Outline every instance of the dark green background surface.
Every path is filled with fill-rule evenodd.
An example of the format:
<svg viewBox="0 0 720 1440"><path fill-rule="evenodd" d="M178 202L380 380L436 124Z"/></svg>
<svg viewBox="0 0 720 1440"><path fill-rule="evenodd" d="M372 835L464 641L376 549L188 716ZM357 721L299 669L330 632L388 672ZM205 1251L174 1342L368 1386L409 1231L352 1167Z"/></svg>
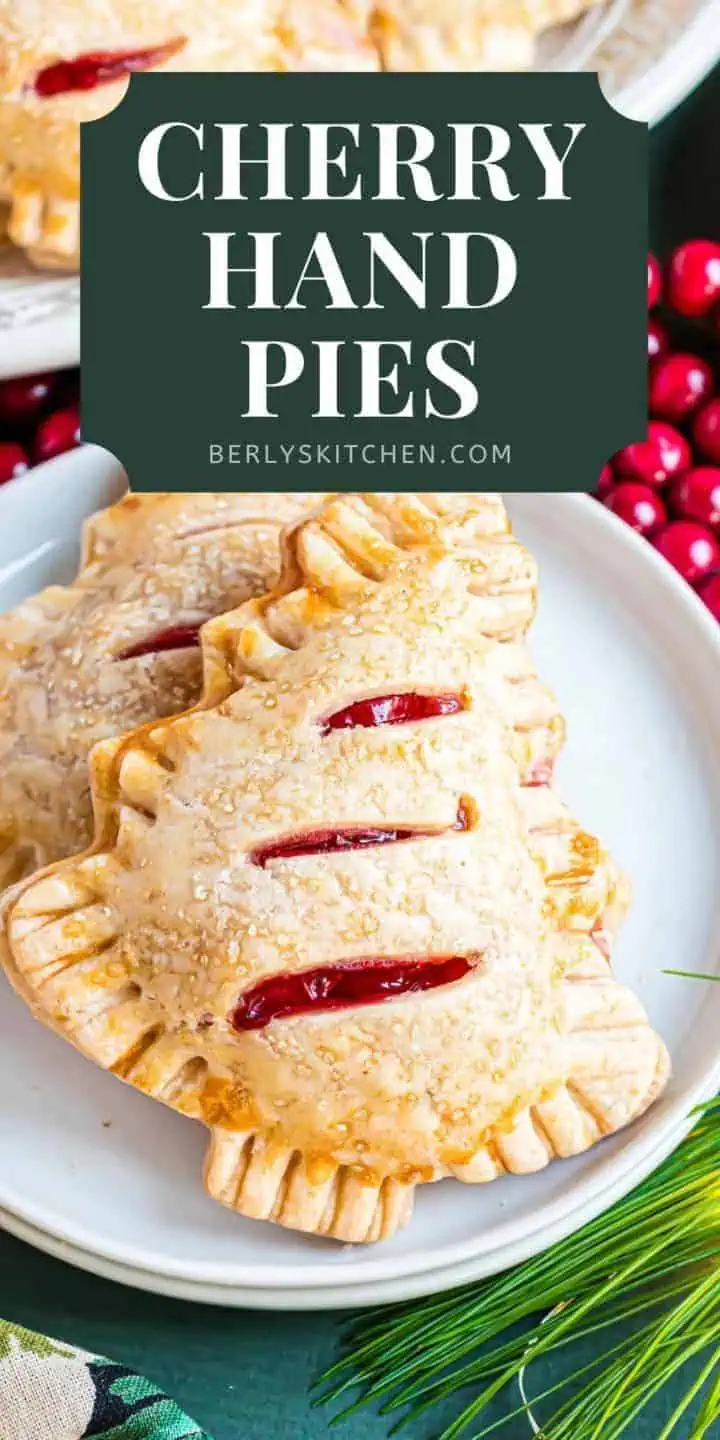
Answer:
<svg viewBox="0 0 720 1440"><path fill-rule="evenodd" d="M0 1235L0 1315L105 1353L151 1374L218 1440L318 1440L329 1433L323 1412L309 1410L307 1384L333 1356L339 1327L337 1315L289 1316L219 1310L156 1298L101 1281L46 1258L5 1235ZM652 136L653 162L652 226L657 246L663 248L692 233L720 233L720 70ZM335 1433L342 1440L381 1440L388 1432L383 1421L363 1414ZM628 1440L656 1440L670 1408L668 1397L634 1425ZM419 1425L407 1430L408 1440L425 1440L433 1434L431 1426ZM525 1440L528 1431L522 1425L502 1432L514 1440Z"/></svg>

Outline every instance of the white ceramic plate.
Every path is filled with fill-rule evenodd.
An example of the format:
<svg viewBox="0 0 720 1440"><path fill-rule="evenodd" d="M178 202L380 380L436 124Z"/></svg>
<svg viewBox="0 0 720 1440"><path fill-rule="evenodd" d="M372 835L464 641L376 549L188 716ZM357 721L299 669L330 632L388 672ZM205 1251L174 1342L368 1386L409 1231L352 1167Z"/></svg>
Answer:
<svg viewBox="0 0 720 1440"><path fill-rule="evenodd" d="M100 1072L33 1021L7 987L0 988L0 1205L48 1245L67 1247L90 1268L118 1270L133 1282L229 1303L285 1305L345 1304L422 1292L496 1270L575 1228L647 1172L678 1135L691 1106L720 1083L720 987L662 976L663 966L715 971L720 965L716 899L720 877L720 740L717 723L720 632L703 607L655 554L598 505L580 496L522 496L510 502L518 528L542 564L542 608L533 643L543 673L554 683L570 720L570 738L559 775L563 791L587 826L603 834L634 879L635 903L616 952L619 973L637 985L672 1051L675 1077L661 1104L631 1130L574 1161L556 1164L542 1175L475 1188L448 1182L421 1191L410 1229L384 1246L352 1250L242 1220L206 1200L200 1185L203 1131ZM54 463L0 492L0 608L67 569L77 530L78 509L90 508L93 483L101 500L123 482L106 455L86 450ZM23 546L33 552L29 568L22 565Z"/></svg>
<svg viewBox="0 0 720 1440"><path fill-rule="evenodd" d="M141 1290L196 1302L235 1308L302 1311L373 1307L448 1291L511 1268L539 1250L531 1235L522 1242L497 1249L491 1263L476 1256L458 1264L375 1282L276 1288L251 1287L201 1282L126 1265L66 1241L21 1219L10 1211L0 1211L0 1227L42 1251L86 1271ZM580 1222L570 1214L543 1231L543 1249L555 1244L619 1200L665 1159L687 1133L692 1120L687 1119L674 1131L666 1133L661 1144L646 1156L642 1167L618 1179L596 1197L592 1207L585 1208Z"/></svg>
<svg viewBox="0 0 720 1440"><path fill-rule="evenodd" d="M0 378L62 368L79 364L80 343L79 280L77 276L40 272L25 261L21 253L9 245L0 243Z"/></svg>
<svg viewBox="0 0 720 1440"><path fill-rule="evenodd" d="M653 125L670 112L709 71L720 56L720 0L605 0L572 24L549 31L539 45L537 70L597 70L604 93L617 109L632 118ZM25 263L11 247L0 245L0 377L78 364L79 356L79 283L76 277L40 273Z"/></svg>

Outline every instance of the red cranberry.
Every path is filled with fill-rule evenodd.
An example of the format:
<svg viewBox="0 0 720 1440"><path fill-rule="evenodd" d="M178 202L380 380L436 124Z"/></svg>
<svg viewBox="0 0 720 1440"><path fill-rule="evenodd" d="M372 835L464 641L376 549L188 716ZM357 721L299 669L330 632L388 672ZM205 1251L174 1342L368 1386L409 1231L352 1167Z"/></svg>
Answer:
<svg viewBox="0 0 720 1440"><path fill-rule="evenodd" d="M688 520L679 520L669 524L653 537L653 543L657 549L689 583L694 584L720 566L720 546L711 532L698 523Z"/></svg>
<svg viewBox="0 0 720 1440"><path fill-rule="evenodd" d="M712 370L704 360L690 353L678 352L661 356L651 369L649 393L649 404L651 413L673 421L679 421L689 416L713 393L714 385Z"/></svg>
<svg viewBox="0 0 720 1440"><path fill-rule="evenodd" d="M604 502L606 507L639 533L646 536L651 535L667 522L667 512L662 500L650 486L629 481L617 484Z"/></svg>
<svg viewBox="0 0 720 1440"><path fill-rule="evenodd" d="M666 353L669 347L669 339L667 331L663 324L655 316L650 316L648 320L647 345L648 353L648 360L651 361Z"/></svg>
<svg viewBox="0 0 720 1440"><path fill-rule="evenodd" d="M24 426L32 422L46 405L55 387L56 376L49 374L37 374L37 375L14 378L0 384L0 421L10 426Z"/></svg>
<svg viewBox="0 0 720 1440"><path fill-rule="evenodd" d="M672 426L662 421L649 421L647 437L644 441L634 442L618 452L615 458L615 467L620 476L638 480L647 485L662 485L692 464L691 448L682 434Z"/></svg>
<svg viewBox="0 0 720 1440"><path fill-rule="evenodd" d="M647 258L647 304L649 311L659 304L661 299L662 282L661 268L657 257L650 251Z"/></svg>
<svg viewBox="0 0 720 1440"><path fill-rule="evenodd" d="M13 442L0 442L0 485L18 477L27 471L29 464L27 454L20 444Z"/></svg>
<svg viewBox="0 0 720 1440"><path fill-rule="evenodd" d="M720 621L720 572L715 572L705 578L697 585L697 592L716 620Z"/></svg>
<svg viewBox="0 0 720 1440"><path fill-rule="evenodd" d="M706 466L692 469L675 481L670 492L670 502L673 513L683 519L695 520L706 526L713 527L720 525L720 468Z"/></svg>
<svg viewBox="0 0 720 1440"><path fill-rule="evenodd" d="M602 501L612 491L614 484L614 473L611 465L607 463L603 466L599 475L595 492L598 499Z"/></svg>
<svg viewBox="0 0 720 1440"><path fill-rule="evenodd" d="M680 314L693 317L706 315L720 296L720 244L707 240L690 240L679 246L672 255L669 270L669 303Z"/></svg>
<svg viewBox="0 0 720 1440"><path fill-rule="evenodd" d="M720 399L714 399L696 415L693 425L693 438L698 448L707 458L716 463L720 464Z"/></svg>
<svg viewBox="0 0 720 1440"><path fill-rule="evenodd" d="M50 459L73 448L79 444L80 437L79 428L80 423L78 411L74 406L52 412L40 425L35 436L33 456L36 463Z"/></svg>

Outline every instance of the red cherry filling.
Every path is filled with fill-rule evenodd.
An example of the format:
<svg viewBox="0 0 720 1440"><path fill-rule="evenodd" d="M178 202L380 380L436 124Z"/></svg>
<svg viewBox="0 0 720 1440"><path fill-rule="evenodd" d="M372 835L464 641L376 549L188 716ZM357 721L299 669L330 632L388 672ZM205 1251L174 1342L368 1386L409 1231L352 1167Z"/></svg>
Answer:
<svg viewBox="0 0 720 1440"><path fill-rule="evenodd" d="M600 921L597 921L590 932L590 937L604 958L609 962L611 957L612 947L612 941L609 932L603 928Z"/></svg>
<svg viewBox="0 0 720 1440"><path fill-rule="evenodd" d="M153 68L170 58L186 44L185 37L178 37L161 45L126 51L106 51L88 52L68 60L60 60L44 68L36 76L32 86L36 94L44 98L64 93L90 90L136 72Z"/></svg>
<svg viewBox="0 0 720 1440"><path fill-rule="evenodd" d="M370 728L388 724L394 725L454 714L466 708L463 697L454 693L434 694L420 694L415 691L374 697L354 702L320 721L321 732L326 734L333 730L359 727Z"/></svg>
<svg viewBox="0 0 720 1440"><path fill-rule="evenodd" d="M345 852L436 835L443 832L437 830L408 827L352 827L325 828L304 832L259 846L249 853L248 860L263 869L272 860L292 858L316 854ZM461 802L452 830L465 830L470 829L470 814Z"/></svg>
<svg viewBox="0 0 720 1440"><path fill-rule="evenodd" d="M538 788L547 786L552 782L554 769L553 759L548 758L537 759L531 766L524 782L525 788Z"/></svg>
<svg viewBox="0 0 720 1440"><path fill-rule="evenodd" d="M368 959L354 962L333 964L306 971L269 977L242 994L229 1019L236 1031L262 1028L274 1020L304 1013L341 1009L356 1005L371 1005L396 996L416 993L456 982L464 977L471 968L470 960L462 956L432 956L395 959Z"/></svg>
<svg viewBox="0 0 720 1440"><path fill-rule="evenodd" d="M116 662L178 649L196 648L200 645L199 632L207 619L203 619L189 624L172 626L160 631L126 648L115 656Z"/></svg>

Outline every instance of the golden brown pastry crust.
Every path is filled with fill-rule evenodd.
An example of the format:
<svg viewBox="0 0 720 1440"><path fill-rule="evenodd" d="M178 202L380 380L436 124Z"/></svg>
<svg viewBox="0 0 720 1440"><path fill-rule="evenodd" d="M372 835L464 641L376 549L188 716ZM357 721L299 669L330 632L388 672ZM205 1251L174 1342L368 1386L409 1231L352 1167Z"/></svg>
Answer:
<svg viewBox="0 0 720 1440"><path fill-rule="evenodd" d="M124 52L167 47L172 52L150 67L159 70L238 71L314 69L378 69L375 47L338 0L312 0L311 4L289 6L285 0L161 0L53 0L50 6L31 0L0 0L0 200L8 202L7 236L42 267L76 268L79 258L79 171L80 123L103 116L119 104L127 88L127 78L104 83L95 88L44 97L33 89L38 72L60 60L100 52Z"/></svg>
<svg viewBox="0 0 720 1440"><path fill-rule="evenodd" d="M471 1182L541 1168L555 1155L575 1154L636 1117L653 1101L667 1076L667 1055L635 998L612 978L605 950L623 898L617 874L595 839L582 833L539 776L560 742L552 704L522 659L521 637L534 612L534 564L510 534L496 497L431 494L338 497L288 535L280 588L205 627L206 695L196 711L97 747L93 763L99 829L93 852L51 870L10 898L6 916L8 973L37 1014L97 1062L212 1129L206 1180L210 1193L242 1213L346 1240L384 1238L408 1218L415 1184L449 1175ZM238 1034L229 1018L240 995L263 978L367 956L464 955L472 964L464 978L427 993L284 1019ZM398 692L463 694L462 712L410 724L324 733L319 719L360 697ZM417 839L358 851L252 863L257 844L316 826L389 824L423 831ZM460 802L471 823L456 829ZM542 729L548 738L544 760L537 750Z"/></svg>
<svg viewBox="0 0 720 1440"><path fill-rule="evenodd" d="M43 97L33 90L38 73L49 65L90 53L125 52L158 47L161 53L152 69L213 71L520 70L532 65L536 35L549 26L566 22L586 8L587 0L461 0L440 7L425 0L295 0L165 0L57 0L43 6L35 0L0 0L0 202L8 203L7 234L41 267L76 268L79 257L79 125L112 111L127 90L127 79L116 80L91 89Z"/></svg>
<svg viewBox="0 0 720 1440"><path fill-rule="evenodd" d="M265 589L276 578L279 528L312 508L321 495L247 492L234 494L158 495L131 496L91 519L86 528L82 568L72 586L52 586L0 618L0 888L33 868L82 849L93 837L87 758L94 742L148 721L183 710L198 699L202 682L201 652L196 648L179 648L137 658L117 659L128 648L166 628L205 620Z"/></svg>

